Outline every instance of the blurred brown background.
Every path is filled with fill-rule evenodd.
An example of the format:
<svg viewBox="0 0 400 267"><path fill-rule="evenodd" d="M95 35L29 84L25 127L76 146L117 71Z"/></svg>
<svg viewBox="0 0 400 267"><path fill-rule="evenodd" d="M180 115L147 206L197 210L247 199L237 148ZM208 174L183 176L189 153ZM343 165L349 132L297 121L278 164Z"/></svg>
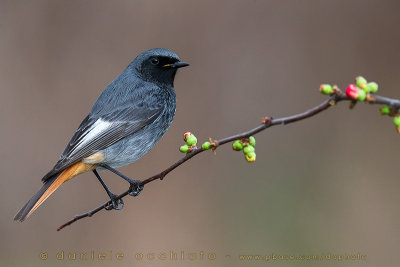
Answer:
<svg viewBox="0 0 400 267"><path fill-rule="evenodd" d="M102 212L91 218L83 220L57 233L55 229L75 214L87 211L106 200L107 196L92 173L87 173L64 185L22 225L11 220L19 209L41 186L41 177L52 167L77 127L105 86L120 73L137 54L150 48L163 47L172 49L192 65L180 71L175 82L178 104L175 121L161 142L141 160L120 170L133 178L149 177L183 156L178 150L184 131L191 130L202 141L209 137L220 138L254 127L264 115L279 117L304 111L326 99L318 91L319 84L325 82L336 83L343 88L360 74L379 83L381 95L399 98L400 68L400 1L99 1L12 1L0 0L0 120L1 124L0 265L5 266L134 266L246 266L258 263L238 260L238 254L362 254L368 256L366 261L343 261L342 265L399 266L400 232L398 154L400 140L390 119L379 115L377 106L359 105L350 112L345 102L315 117L292 125L271 128L257 136L257 161L253 164L246 163L241 153L233 152L228 145L219 149L216 156L206 152L173 172L164 181L151 183L137 199L127 198L122 212ZM217 260L135 260L135 253L158 253L172 251L190 253L215 253ZM123 252L124 260L56 260L56 253ZM106 174L105 179L115 193L125 190L128 185L112 174ZM275 266L302 266L311 262L274 261ZM320 266L336 265L335 261L314 263ZM40 260L40 252L48 252L48 260Z"/></svg>

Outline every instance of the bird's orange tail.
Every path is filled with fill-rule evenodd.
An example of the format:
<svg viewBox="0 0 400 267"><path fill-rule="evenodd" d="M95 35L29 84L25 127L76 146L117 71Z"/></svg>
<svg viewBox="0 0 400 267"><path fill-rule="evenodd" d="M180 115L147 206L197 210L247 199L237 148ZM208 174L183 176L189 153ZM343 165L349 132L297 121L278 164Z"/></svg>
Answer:
<svg viewBox="0 0 400 267"><path fill-rule="evenodd" d="M78 162L71 166L66 169L60 173L47 180L43 186L25 205L17 214L14 218L14 220L23 221L33 213L53 192L63 183L84 172L95 169L94 165Z"/></svg>

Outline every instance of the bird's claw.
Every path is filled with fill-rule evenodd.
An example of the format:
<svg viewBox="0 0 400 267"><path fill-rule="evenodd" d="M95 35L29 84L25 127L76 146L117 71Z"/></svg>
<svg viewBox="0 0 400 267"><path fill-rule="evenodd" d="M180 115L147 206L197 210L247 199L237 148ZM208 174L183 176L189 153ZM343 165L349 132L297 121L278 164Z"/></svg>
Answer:
<svg viewBox="0 0 400 267"><path fill-rule="evenodd" d="M143 189L145 187L142 185L140 186L136 183L131 183L130 187L130 191L129 195L134 197L138 196Z"/></svg>
<svg viewBox="0 0 400 267"><path fill-rule="evenodd" d="M124 206L124 202L122 198L120 199L116 199L117 196L114 193L110 198L112 203L105 207L106 210L114 210L112 209L118 210L122 210Z"/></svg>

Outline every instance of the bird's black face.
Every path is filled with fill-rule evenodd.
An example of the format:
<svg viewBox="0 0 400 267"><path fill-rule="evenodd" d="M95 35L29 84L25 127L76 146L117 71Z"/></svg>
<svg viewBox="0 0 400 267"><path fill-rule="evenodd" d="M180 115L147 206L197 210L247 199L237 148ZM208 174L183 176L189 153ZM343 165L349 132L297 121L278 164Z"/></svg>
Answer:
<svg viewBox="0 0 400 267"><path fill-rule="evenodd" d="M150 50L143 53L133 62L138 61L136 65L136 69L143 79L148 81L166 85L173 85L174 78L178 68L184 67L190 65L187 63L181 62L179 58L176 54L169 50L165 49L153 49L155 50Z"/></svg>

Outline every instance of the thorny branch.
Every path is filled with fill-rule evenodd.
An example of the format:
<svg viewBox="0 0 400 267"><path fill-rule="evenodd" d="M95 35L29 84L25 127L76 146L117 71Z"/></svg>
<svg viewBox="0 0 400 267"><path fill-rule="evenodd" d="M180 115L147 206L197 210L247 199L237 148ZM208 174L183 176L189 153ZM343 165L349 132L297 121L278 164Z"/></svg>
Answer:
<svg viewBox="0 0 400 267"><path fill-rule="evenodd" d="M296 114L291 116L273 119L274 118L265 117L260 125L248 131L227 137L217 140L210 139L213 152L217 147L236 140L249 137L249 136L254 135L272 126L279 125L283 125L296 122L313 116L329 108L339 102L344 101L351 101L351 107L353 107L356 102L345 94L339 88L335 87L335 94L331 95L324 101L320 104L302 113ZM169 173L190 159L204 151L201 147L192 150L179 160L161 172L154 175L142 181L138 186L143 186L158 179L162 180ZM400 110L400 100L388 98L376 95L368 95L366 102L373 104L384 104L389 106L397 112ZM111 205L111 199L103 204L92 210L82 214L76 215L70 220L56 229L58 231L75 222L84 218L93 216L93 215ZM128 195L132 189L128 189L116 197L116 201Z"/></svg>

